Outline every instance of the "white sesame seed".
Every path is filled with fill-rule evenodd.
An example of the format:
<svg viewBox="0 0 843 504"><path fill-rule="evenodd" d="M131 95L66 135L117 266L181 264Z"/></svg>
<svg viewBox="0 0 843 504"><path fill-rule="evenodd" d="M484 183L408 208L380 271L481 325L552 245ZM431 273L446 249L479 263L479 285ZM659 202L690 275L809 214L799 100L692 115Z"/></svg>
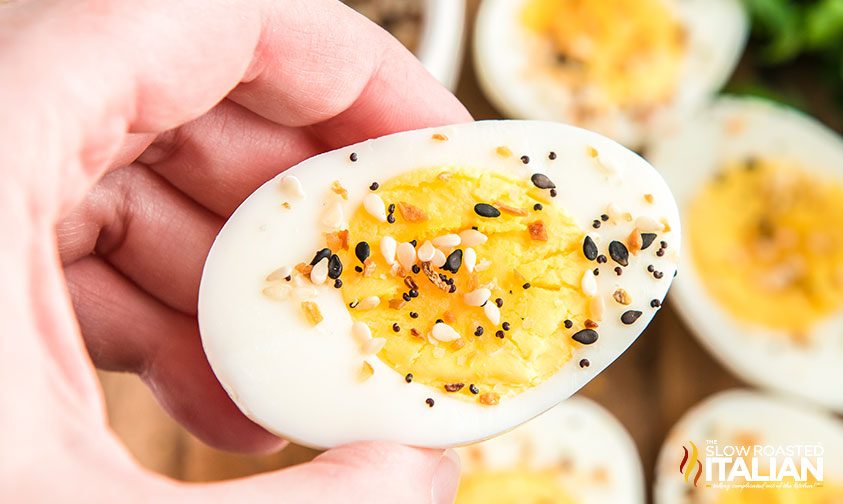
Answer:
<svg viewBox="0 0 843 504"><path fill-rule="evenodd" d="M644 232L653 232L662 231L664 228L662 224L657 221L653 218L648 216L639 216L635 221L635 227Z"/></svg>
<svg viewBox="0 0 843 504"><path fill-rule="evenodd" d="M353 324L351 328L353 337L360 343L363 344L367 342L371 339L371 330L367 324L363 322L358 321Z"/></svg>
<svg viewBox="0 0 843 504"><path fill-rule="evenodd" d="M380 303L380 298L377 296L371 296L363 299L357 304L357 309L364 310L368 310L376 308Z"/></svg>
<svg viewBox="0 0 843 504"><path fill-rule="evenodd" d="M463 252L463 264L466 269L469 273L473 272L475 269L477 257L475 250L470 247L466 247Z"/></svg>
<svg viewBox="0 0 843 504"><path fill-rule="evenodd" d="M593 321L598 322L602 320L605 308L605 304L604 300L602 296L596 296L591 298L589 302L589 311L590 317Z"/></svg>
<svg viewBox="0 0 843 504"><path fill-rule="evenodd" d="M495 303L489 303L487 302L484 306L484 312L486 316L491 323L496 326L500 323L501 314L499 309Z"/></svg>
<svg viewBox="0 0 843 504"><path fill-rule="evenodd" d="M481 245L485 243L488 239L486 235L477 230L471 229L467 229L459 233L461 240L462 245L467 247L471 247Z"/></svg>
<svg viewBox="0 0 843 504"><path fill-rule="evenodd" d="M479 272L487 270L491 265L491 261L487 260L482 260L474 267L475 271Z"/></svg>
<svg viewBox="0 0 843 504"><path fill-rule="evenodd" d="M424 262L428 262L432 260L435 254L436 249L429 240L423 243L418 249L417 254L419 261Z"/></svg>
<svg viewBox="0 0 843 504"><path fill-rule="evenodd" d="M479 288L468 293L463 296L465 303L471 306L482 306L488 300L491 295L491 290L483 288Z"/></svg>
<svg viewBox="0 0 843 504"><path fill-rule="evenodd" d="M324 284L327 279L328 273L328 265L329 261L327 257L323 257L317 264L313 266L310 275L310 279L312 283L316 285L320 285Z"/></svg>
<svg viewBox="0 0 843 504"><path fill-rule="evenodd" d="M447 259L444 253L440 249L435 249L434 258L430 261L433 266L438 268L443 266L446 263Z"/></svg>
<svg viewBox="0 0 843 504"><path fill-rule="evenodd" d="M461 239L459 235L452 233L436 237L432 241L433 245L440 248L451 248L456 247L461 244Z"/></svg>
<svg viewBox="0 0 843 504"><path fill-rule="evenodd" d="M345 217L343 208L341 202L334 202L327 207L321 221L323 225L332 230L345 229Z"/></svg>
<svg viewBox="0 0 843 504"><path fill-rule="evenodd" d="M316 289L311 286L304 286L293 289L292 294L296 300L301 301L315 298L317 295Z"/></svg>
<svg viewBox="0 0 843 504"><path fill-rule="evenodd" d="M270 273L266 278L267 281L276 281L285 279L292 274L293 268L290 266L283 266Z"/></svg>
<svg viewBox="0 0 843 504"><path fill-rule="evenodd" d="M362 345L362 349L363 353L367 355L371 355L376 354L383 348L386 342L386 339L380 337L371 339Z"/></svg>
<svg viewBox="0 0 843 504"><path fill-rule="evenodd" d="M375 193L368 193L363 200L363 205L366 211L377 220L380 222L386 222L387 218L385 203L379 195Z"/></svg>
<svg viewBox="0 0 843 504"><path fill-rule="evenodd" d="M448 342L456 340L460 338L460 334L449 325L443 322L438 322L434 324L431 333L432 337L439 341L444 342Z"/></svg>
<svg viewBox="0 0 843 504"><path fill-rule="evenodd" d="M302 199L306 196L300 181L296 176L288 175L282 178L279 185L282 192L289 197L296 199Z"/></svg>
<svg viewBox="0 0 843 504"><path fill-rule="evenodd" d="M416 262L416 251L412 244L408 242L403 242L397 246L397 258L399 263L405 270L409 271Z"/></svg>
<svg viewBox="0 0 843 504"><path fill-rule="evenodd" d="M384 236L380 242L380 249L383 256L387 264L391 265L395 263L395 259L397 247L397 243L395 239L389 236Z"/></svg>
<svg viewBox="0 0 843 504"><path fill-rule="evenodd" d="M303 275L296 271L292 275L292 282L294 285L294 287L299 287L310 286L309 278Z"/></svg>
<svg viewBox="0 0 843 504"><path fill-rule="evenodd" d="M600 166L608 177L620 176L621 164L611 153L610 150L598 151L597 161Z"/></svg>
<svg viewBox="0 0 843 504"><path fill-rule="evenodd" d="M581 284L581 289L585 295L591 297L597 295L597 285L596 278L593 273L593 271L589 269L590 270L586 270L582 277Z"/></svg>
<svg viewBox="0 0 843 504"><path fill-rule="evenodd" d="M273 284L263 289L263 294L268 297L275 300L282 300L287 298L292 291L292 287L285 283L280 284Z"/></svg>

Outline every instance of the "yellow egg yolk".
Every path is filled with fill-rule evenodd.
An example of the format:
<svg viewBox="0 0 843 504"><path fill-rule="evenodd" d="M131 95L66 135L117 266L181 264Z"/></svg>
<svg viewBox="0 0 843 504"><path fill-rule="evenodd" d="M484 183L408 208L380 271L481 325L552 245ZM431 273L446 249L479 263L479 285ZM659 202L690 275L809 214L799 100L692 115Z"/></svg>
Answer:
<svg viewBox="0 0 843 504"><path fill-rule="evenodd" d="M675 15L662 0L528 0L522 12L522 20L528 29L548 38L552 42L556 60L552 72L562 81L573 88L588 92L590 105L596 108L619 107L645 108L660 104L673 96L685 50L684 31Z"/></svg>
<svg viewBox="0 0 843 504"><path fill-rule="evenodd" d="M739 319L771 328L790 330L799 333L843 306L843 184L804 171L794 162L769 159L750 159L728 164L717 178L706 185L689 207L689 223L692 254L702 282L719 303Z"/></svg>
<svg viewBox="0 0 843 504"><path fill-rule="evenodd" d="M528 180L519 180L500 174L476 170L452 168L433 168L414 171L381 183L376 193L393 210L394 223L377 221L362 205L351 217L348 232L349 250L340 253L344 265L364 270L344 274L341 293L349 306L376 295L381 302L373 309L348 308L354 320L366 323L373 336L387 339L378 357L402 375L412 374L412 380L492 405L501 397L515 395L548 379L572 357L572 329L564 327L567 319L580 328L588 317L588 299L581 291L580 280L589 263L582 253L583 231L559 207L537 200L537 188ZM388 236L400 243L415 241L417 251L424 242L448 234L458 234L474 227L488 238L485 243L473 246L477 258L474 272L463 263L455 273L428 264L435 278L430 279L417 262L415 271L390 266L380 251L381 240ZM466 304L465 294L486 287L492 292L488 302L500 306L500 323L492 324L483 307ZM438 319L453 328L460 338L443 343L430 335ZM476 203L490 203L501 209L499 218L481 217L474 209ZM368 272L354 252L358 243L367 242L371 250ZM458 249L468 256L466 245L440 248L446 256ZM440 274L453 281L455 292L446 292L451 287L438 281ZM540 224L546 240L529 229ZM415 289L417 296L404 300Z"/></svg>
<svg viewBox="0 0 843 504"><path fill-rule="evenodd" d="M559 471L554 469L538 470L524 468L520 469L493 471L478 471L462 475L456 500L456 504L509 504L513 503L526 504L571 504L575 502L567 493L561 484Z"/></svg>

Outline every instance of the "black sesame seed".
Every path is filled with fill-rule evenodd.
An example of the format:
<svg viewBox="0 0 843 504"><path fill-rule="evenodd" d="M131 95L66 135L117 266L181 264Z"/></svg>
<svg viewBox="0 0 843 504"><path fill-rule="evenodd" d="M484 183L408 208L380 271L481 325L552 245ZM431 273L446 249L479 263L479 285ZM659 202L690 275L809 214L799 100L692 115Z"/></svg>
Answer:
<svg viewBox="0 0 843 504"><path fill-rule="evenodd" d="M414 377L412 373L409 373L405 375L405 380L407 383L411 383L412 382Z"/></svg>
<svg viewBox="0 0 843 504"><path fill-rule="evenodd" d="M633 324L642 314L642 311L633 310L629 310L624 312L621 316L621 320L624 324L629 325Z"/></svg>
<svg viewBox="0 0 843 504"><path fill-rule="evenodd" d="M583 252L585 256L589 260L595 260L598 256L598 249L594 241L590 236L586 236L583 243Z"/></svg>
<svg viewBox="0 0 843 504"><path fill-rule="evenodd" d="M557 158L557 154L553 151L550 151L548 155L548 157L550 160L554 160Z"/></svg>
<svg viewBox="0 0 843 504"><path fill-rule="evenodd" d="M579 362L579 366L582 368L586 368L590 366L590 361L587 359L581 359Z"/></svg>
<svg viewBox="0 0 843 504"><path fill-rule="evenodd" d="M572 335L572 339L582 344L587 345L592 344L597 341L598 337L598 333L592 329L584 329L579 331Z"/></svg>
<svg viewBox="0 0 843 504"><path fill-rule="evenodd" d="M387 217L387 222L391 224L395 223L396 220L394 214L389 214Z"/></svg>
<svg viewBox="0 0 843 504"><path fill-rule="evenodd" d="M502 298L496 298L495 301L496 306L499 308L503 306L503 302L504 303Z"/></svg>
<svg viewBox="0 0 843 504"><path fill-rule="evenodd" d="M654 299L650 302L650 306L654 308L657 308L661 306L661 302L657 299Z"/></svg>
<svg viewBox="0 0 843 504"><path fill-rule="evenodd" d="M337 278L334 283L334 287L338 289L342 287L343 283L341 279Z"/></svg>
<svg viewBox="0 0 843 504"><path fill-rule="evenodd" d="M369 187L369 188L371 191L375 191L379 188L379 184L377 182L373 182Z"/></svg>
<svg viewBox="0 0 843 504"><path fill-rule="evenodd" d="M409 293L402 293L402 298L405 302L409 302L411 299L411 297Z"/></svg>
<svg viewBox="0 0 843 504"><path fill-rule="evenodd" d="M622 268L619 266L618 266L614 268L614 272L615 272L617 276L621 276L623 272Z"/></svg>
<svg viewBox="0 0 843 504"><path fill-rule="evenodd" d="M478 226L472 226L471 229L475 230L479 230Z"/></svg>
<svg viewBox="0 0 843 504"><path fill-rule="evenodd" d="M532 286L531 285L528 281L526 284L525 282L522 286L523 289L528 289Z"/></svg>
<svg viewBox="0 0 843 504"><path fill-rule="evenodd" d="M339 279L340 276L343 270L343 266L340 258L336 254L332 254L329 259L328 268L328 277L332 279Z"/></svg>
<svg viewBox="0 0 843 504"><path fill-rule="evenodd" d="M481 326L477 326L477 327L474 333L475 336L482 336L482 335L484 332L484 328Z"/></svg>
<svg viewBox="0 0 843 504"><path fill-rule="evenodd" d="M357 301L353 301L349 303L349 307L352 308L356 308L356 306L360 303Z"/></svg>
<svg viewBox="0 0 843 504"><path fill-rule="evenodd" d="M660 242L660 246L662 249L666 249L668 246L667 242L663 240L661 241Z"/></svg>
<svg viewBox="0 0 843 504"><path fill-rule="evenodd" d="M328 248L323 248L316 253L310 264L312 267L318 263L323 259L328 258L332 255L332 251Z"/></svg>
<svg viewBox="0 0 843 504"><path fill-rule="evenodd" d="M608 221L609 220L609 216L606 214L601 214L600 219L604 222Z"/></svg>
<svg viewBox="0 0 843 504"><path fill-rule="evenodd" d="M416 312L411 311L409 314L411 318L415 319L418 318L419 314Z"/></svg>
<svg viewBox="0 0 843 504"><path fill-rule="evenodd" d="M400 326L396 323L395 322L392 326L392 330L395 332L400 332Z"/></svg>
<svg viewBox="0 0 843 504"><path fill-rule="evenodd" d="M571 320L567 319L564 322L564 326L569 329L573 326L573 322Z"/></svg>
<svg viewBox="0 0 843 504"><path fill-rule="evenodd" d="M418 274L420 272L420 268L419 266L414 264L412 267L412 271L414 274Z"/></svg>
<svg viewBox="0 0 843 504"><path fill-rule="evenodd" d="M409 242L414 248L417 247L417 240L414 239Z"/></svg>
<svg viewBox="0 0 843 504"><path fill-rule="evenodd" d="M284 281L290 282L292 278L292 277L293 276L289 275L284 278L286 280Z"/></svg>
<svg viewBox="0 0 843 504"><path fill-rule="evenodd" d="M599 254L596 259L599 264L603 264L607 263L608 260L606 256L602 254Z"/></svg>
<svg viewBox="0 0 843 504"><path fill-rule="evenodd" d="M350 161L355 162L358 160L358 155L356 152L352 152L349 157Z"/></svg>
<svg viewBox="0 0 843 504"><path fill-rule="evenodd" d="M433 407L435 403L434 399L430 398L426 398L425 402L428 406L432 408Z"/></svg>
<svg viewBox="0 0 843 504"><path fill-rule="evenodd" d="M503 322L501 328L505 331L509 331L511 327L510 323L508 322Z"/></svg>
<svg viewBox="0 0 843 504"><path fill-rule="evenodd" d="M418 297L419 293L418 290L414 289L411 289L408 293L411 298L415 298Z"/></svg>
<svg viewBox="0 0 843 504"><path fill-rule="evenodd" d="M622 266L628 266L629 253L627 248L622 242L618 241L612 241L609 245L609 254L612 259L616 262Z"/></svg>
<svg viewBox="0 0 843 504"><path fill-rule="evenodd" d="M479 203L474 206L474 210L476 214L482 217L493 218L500 217L501 213L498 209L491 205L486 203Z"/></svg>
<svg viewBox="0 0 843 504"><path fill-rule="evenodd" d="M456 285L451 284L451 285L448 291L450 293L455 293L457 289Z"/></svg>
<svg viewBox="0 0 843 504"><path fill-rule="evenodd" d="M530 160L529 156L524 155L520 158L523 164L527 164L531 161Z"/></svg>
<svg viewBox="0 0 843 504"><path fill-rule="evenodd" d="M500 330L499 330L495 332L496 337L503 339L505 336L504 331Z"/></svg>
<svg viewBox="0 0 843 504"><path fill-rule="evenodd" d="M659 249L656 251L656 255L659 257L661 257L665 255L665 253L664 249Z"/></svg>
<svg viewBox="0 0 843 504"><path fill-rule="evenodd" d="M364 269L360 266L355 266L355 271L359 273L361 273L363 270Z"/></svg>
<svg viewBox="0 0 843 504"><path fill-rule="evenodd" d="M550 196L554 198L558 195L557 190L555 188L550 190Z"/></svg>
<svg viewBox="0 0 843 504"><path fill-rule="evenodd" d="M445 265L441 268L456 274L461 266L462 262L463 251L460 249L455 249L452 253L448 255Z"/></svg>
<svg viewBox="0 0 843 504"><path fill-rule="evenodd" d="M438 320L437 318L435 322L438 323L444 323L444 320L440 318Z"/></svg>
<svg viewBox="0 0 843 504"><path fill-rule="evenodd" d="M367 242L363 241L356 244L355 249L355 254L362 264L370 255L371 251L370 245Z"/></svg>
<svg viewBox="0 0 843 504"><path fill-rule="evenodd" d="M543 207L540 203L536 203L533 207L534 211L540 211L544 208Z"/></svg>
<svg viewBox="0 0 843 504"><path fill-rule="evenodd" d="M532 183L537 187L541 189L553 189L557 187L546 175L539 173L534 173L531 177Z"/></svg>
<svg viewBox="0 0 843 504"><path fill-rule="evenodd" d="M593 270L593 274L596 276L600 275L599 274L599 268L594 268Z"/></svg>
<svg viewBox="0 0 843 504"><path fill-rule="evenodd" d="M651 273L655 271L655 269L653 265L652 264L647 266L647 271Z"/></svg>
<svg viewBox="0 0 843 504"><path fill-rule="evenodd" d="M657 279L662 279L664 275L664 273L660 271L655 271L653 274L653 276Z"/></svg>
<svg viewBox="0 0 843 504"><path fill-rule="evenodd" d="M601 221L597 220L593 220L592 227L596 229L600 228L601 226Z"/></svg>
<svg viewBox="0 0 843 504"><path fill-rule="evenodd" d="M642 243L641 249L643 250L648 248L654 241L657 236L655 233L641 233Z"/></svg>
<svg viewBox="0 0 843 504"><path fill-rule="evenodd" d="M469 389L471 393L475 395L479 393L479 390L477 386L473 384L470 384Z"/></svg>

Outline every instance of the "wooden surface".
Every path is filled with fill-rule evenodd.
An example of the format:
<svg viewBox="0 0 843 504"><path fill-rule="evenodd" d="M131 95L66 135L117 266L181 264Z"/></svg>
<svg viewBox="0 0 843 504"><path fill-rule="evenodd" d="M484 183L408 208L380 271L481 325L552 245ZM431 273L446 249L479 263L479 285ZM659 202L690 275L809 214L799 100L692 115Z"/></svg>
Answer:
<svg viewBox="0 0 843 504"><path fill-rule="evenodd" d="M689 407L713 393L743 384L716 362L699 345L671 307L669 295L664 307L634 345L611 366L580 392L604 405L625 425L636 442L646 473L649 487L658 450L666 432ZM175 478L191 481L204 481L236 477L274 469L307 460L316 455L312 450L291 446L279 454L256 457L227 454L208 448L189 435L162 412L147 389L133 376L109 373L101 373L112 426L140 463L149 468ZM469 40L464 69L457 94L477 119L500 118L479 90L473 73ZM839 117L827 97L828 93L805 94L826 122L839 127ZM812 77L798 65L769 77L799 90L799 80L808 81L813 87ZM737 74L739 80L753 77L745 63ZM478 1L469 0L471 15Z"/></svg>

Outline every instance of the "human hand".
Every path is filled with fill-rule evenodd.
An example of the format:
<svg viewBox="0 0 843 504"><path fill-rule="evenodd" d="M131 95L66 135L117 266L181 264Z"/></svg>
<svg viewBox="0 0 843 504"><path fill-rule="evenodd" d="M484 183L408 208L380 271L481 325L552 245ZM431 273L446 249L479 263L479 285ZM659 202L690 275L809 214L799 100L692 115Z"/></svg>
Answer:
<svg viewBox="0 0 843 504"><path fill-rule="evenodd" d="M0 277L4 282L0 306L0 433L5 455L0 459L0 485L18 500L213 499L342 502L440 502L452 500L458 478L458 462L451 454L380 443L363 443L332 450L306 465L242 480L204 485L183 485L146 472L137 466L107 427L102 397L92 366L139 373L169 413L207 443L229 450L256 452L279 449L283 442L246 419L233 405L213 375L201 349L196 320L197 291L204 258L224 220L248 194L279 171L321 151L400 130L471 120L464 108L427 74L408 52L384 32L335 0L99 1L36 0L0 4L0 144L0 234Z"/></svg>

